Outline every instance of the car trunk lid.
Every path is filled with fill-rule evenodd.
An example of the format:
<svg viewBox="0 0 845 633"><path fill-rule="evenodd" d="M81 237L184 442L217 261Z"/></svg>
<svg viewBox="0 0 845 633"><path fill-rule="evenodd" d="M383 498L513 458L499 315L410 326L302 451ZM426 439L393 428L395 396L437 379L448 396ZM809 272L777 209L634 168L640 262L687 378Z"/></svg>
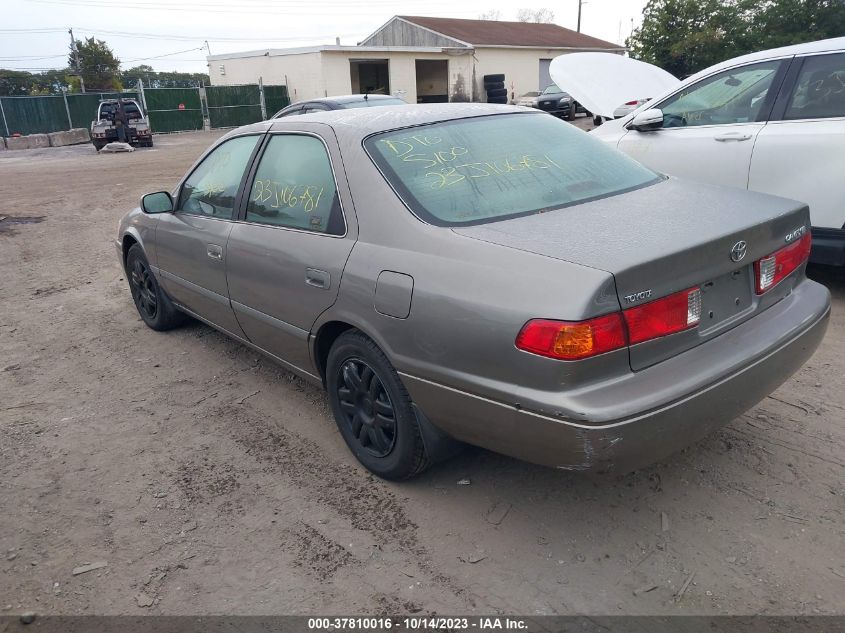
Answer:
<svg viewBox="0 0 845 633"><path fill-rule="evenodd" d="M701 287L702 315L698 328L631 346L631 365L634 370L650 366L736 326L771 304L772 298L755 295L753 262L785 246L787 236L810 225L807 207L801 203L740 190L669 179L638 190L571 207L509 220L453 229L462 235L607 271L614 276L620 308L626 309L693 287ZM745 253L737 262L733 250L740 250L743 242ZM555 315L536 315L540 318L555 318Z"/></svg>

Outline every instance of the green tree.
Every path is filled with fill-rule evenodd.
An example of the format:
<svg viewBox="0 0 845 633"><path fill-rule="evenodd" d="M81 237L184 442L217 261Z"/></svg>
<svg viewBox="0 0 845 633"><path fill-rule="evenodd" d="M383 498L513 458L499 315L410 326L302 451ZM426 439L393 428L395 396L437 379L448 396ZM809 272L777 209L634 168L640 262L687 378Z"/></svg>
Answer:
<svg viewBox="0 0 845 633"><path fill-rule="evenodd" d="M33 82L33 76L31 72L6 69L0 69L0 96L23 96L28 95Z"/></svg>
<svg viewBox="0 0 845 633"><path fill-rule="evenodd" d="M68 58L70 69L78 69L79 73L84 81L86 90L122 90L119 79L120 65L119 60L104 41L91 37L84 40L75 40L74 49L70 51Z"/></svg>
<svg viewBox="0 0 845 633"><path fill-rule="evenodd" d="M649 0L643 11L643 23L626 42L634 58L654 64L681 78L721 61L743 54L780 46L845 35L845 2L838 0Z"/></svg>

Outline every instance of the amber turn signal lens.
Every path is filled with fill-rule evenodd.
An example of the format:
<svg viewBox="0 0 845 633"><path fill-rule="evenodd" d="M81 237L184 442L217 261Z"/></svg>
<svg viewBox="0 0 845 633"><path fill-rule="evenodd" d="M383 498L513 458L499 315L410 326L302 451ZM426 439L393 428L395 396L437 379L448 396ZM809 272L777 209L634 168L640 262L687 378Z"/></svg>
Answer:
<svg viewBox="0 0 845 633"><path fill-rule="evenodd" d="M516 348L547 357L565 360L578 360L607 352L627 346L627 339L621 314L615 313L580 322L572 322L538 319L531 320L525 324L516 339Z"/></svg>

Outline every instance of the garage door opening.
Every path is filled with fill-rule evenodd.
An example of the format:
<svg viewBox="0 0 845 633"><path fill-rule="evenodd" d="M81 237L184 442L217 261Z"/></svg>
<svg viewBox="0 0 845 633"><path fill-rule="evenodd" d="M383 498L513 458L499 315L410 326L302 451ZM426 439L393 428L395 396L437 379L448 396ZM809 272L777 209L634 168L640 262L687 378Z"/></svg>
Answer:
<svg viewBox="0 0 845 633"><path fill-rule="evenodd" d="M417 103L440 103L449 101L448 92L448 60L415 60Z"/></svg>
<svg viewBox="0 0 845 633"><path fill-rule="evenodd" d="M389 75L389 64L387 59L369 60L350 60L351 81L352 91L355 94L390 94Z"/></svg>
<svg viewBox="0 0 845 633"><path fill-rule="evenodd" d="M550 77L550 69L551 59L539 59L539 92L555 82Z"/></svg>

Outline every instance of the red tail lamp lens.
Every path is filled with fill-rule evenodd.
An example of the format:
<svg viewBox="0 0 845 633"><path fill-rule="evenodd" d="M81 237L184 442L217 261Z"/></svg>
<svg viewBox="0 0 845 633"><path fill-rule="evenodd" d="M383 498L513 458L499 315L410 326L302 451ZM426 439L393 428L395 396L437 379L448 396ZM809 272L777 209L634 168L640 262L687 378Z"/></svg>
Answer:
<svg viewBox="0 0 845 633"><path fill-rule="evenodd" d="M812 238L810 233L805 233L798 241L785 247L766 257L762 258L754 263L755 277L755 288L756 294L760 295L772 288L794 271L809 258L812 244Z"/></svg>
<svg viewBox="0 0 845 633"><path fill-rule="evenodd" d="M543 356L564 360L578 360L625 347L627 343L622 317L619 313L615 313L580 322L572 322L538 319L531 320L525 324L516 339L516 348Z"/></svg>
<svg viewBox="0 0 845 633"><path fill-rule="evenodd" d="M624 310L623 314L627 325L630 344L635 344L692 328L698 325L701 315L701 293L700 288L696 287L635 307Z"/></svg>

